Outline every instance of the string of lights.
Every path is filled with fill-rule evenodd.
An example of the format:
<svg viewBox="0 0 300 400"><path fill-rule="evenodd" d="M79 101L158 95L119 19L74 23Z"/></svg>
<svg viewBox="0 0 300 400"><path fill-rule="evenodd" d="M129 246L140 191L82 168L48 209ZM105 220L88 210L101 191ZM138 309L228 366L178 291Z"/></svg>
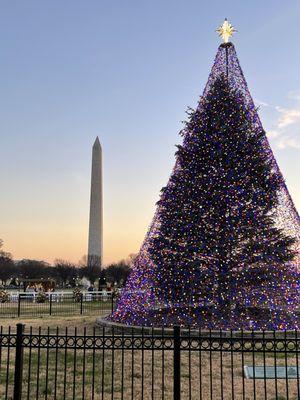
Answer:
<svg viewBox="0 0 300 400"><path fill-rule="evenodd" d="M233 45L229 42L220 45L206 86L196 109L188 111L188 119L181 132L183 143L177 146L175 166L167 184L162 190L155 215L139 253L134 262L131 274L122 292L115 311L110 317L114 321L130 325L155 326L191 325L211 329L238 329L242 328L267 329L292 329L299 328L300 297L299 292L300 220L268 141L249 91Z"/></svg>

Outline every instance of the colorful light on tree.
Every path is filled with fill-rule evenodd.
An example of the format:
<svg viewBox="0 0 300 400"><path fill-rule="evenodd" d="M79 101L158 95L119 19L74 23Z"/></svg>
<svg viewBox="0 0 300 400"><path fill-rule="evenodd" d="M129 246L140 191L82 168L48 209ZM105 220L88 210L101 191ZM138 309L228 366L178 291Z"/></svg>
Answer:
<svg viewBox="0 0 300 400"><path fill-rule="evenodd" d="M242 72L232 43L223 43L219 48L208 82L196 110L188 110L189 117L182 132L183 144L178 146L175 166L168 183L162 190L154 218L115 311L110 318L115 321L131 325L194 325L206 328L264 328L279 329L300 327L297 311L300 307L299 286L299 265L300 221L268 142Z"/></svg>

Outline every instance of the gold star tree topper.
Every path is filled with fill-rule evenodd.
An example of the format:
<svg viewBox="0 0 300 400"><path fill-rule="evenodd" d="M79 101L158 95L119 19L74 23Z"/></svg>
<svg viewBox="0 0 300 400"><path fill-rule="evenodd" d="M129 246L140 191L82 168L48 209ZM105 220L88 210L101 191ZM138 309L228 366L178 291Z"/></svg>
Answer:
<svg viewBox="0 0 300 400"><path fill-rule="evenodd" d="M233 34L236 31L232 25L228 22L226 18L225 19L223 23L217 30L217 31L219 35L224 41L224 43L228 43L229 39Z"/></svg>

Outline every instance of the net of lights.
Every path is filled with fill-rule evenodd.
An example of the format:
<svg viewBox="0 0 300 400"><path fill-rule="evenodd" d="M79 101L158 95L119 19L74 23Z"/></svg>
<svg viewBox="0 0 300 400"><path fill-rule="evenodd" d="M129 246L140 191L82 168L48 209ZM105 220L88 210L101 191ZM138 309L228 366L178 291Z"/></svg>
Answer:
<svg viewBox="0 0 300 400"><path fill-rule="evenodd" d="M299 288L300 232L300 220L270 146L249 91L233 45L228 40L235 29L226 21L218 31L224 42L219 48L205 88L196 110L188 110L189 117L181 133L183 140L176 153L176 162L167 186L163 188L154 218L115 310L110 318L114 321L130 325L153 326L189 325L215 329L238 329L243 328L266 329L300 329L299 318L300 305Z"/></svg>

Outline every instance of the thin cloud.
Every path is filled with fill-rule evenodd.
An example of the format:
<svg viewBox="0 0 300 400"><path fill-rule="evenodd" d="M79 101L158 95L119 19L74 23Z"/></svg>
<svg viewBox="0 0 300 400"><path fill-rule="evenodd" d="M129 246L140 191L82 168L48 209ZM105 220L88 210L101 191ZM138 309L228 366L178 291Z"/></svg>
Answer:
<svg viewBox="0 0 300 400"><path fill-rule="evenodd" d="M293 148L300 149L300 142L298 141L294 138L286 136L284 136L280 138L277 143L277 147L280 149L284 149L289 147Z"/></svg>
<svg viewBox="0 0 300 400"><path fill-rule="evenodd" d="M292 100L296 101L300 101L300 91L294 90L290 91L289 90L287 97Z"/></svg>
<svg viewBox="0 0 300 400"><path fill-rule="evenodd" d="M277 106L276 109L281 115L278 120L277 125L278 129L283 129L290 125L297 123L300 119L300 108L289 109L283 108Z"/></svg>
<svg viewBox="0 0 300 400"><path fill-rule="evenodd" d="M300 138L295 136L300 130L300 106L297 104L290 108L278 106L274 106L268 105L272 108L277 111L279 115L276 120L271 130L267 132L267 136L274 141L275 146L280 149L293 148L300 149ZM287 96L290 99L297 103L300 100L300 91L290 91Z"/></svg>
<svg viewBox="0 0 300 400"><path fill-rule="evenodd" d="M268 139L269 138L273 138L271 139L279 137L281 134L281 132L277 130L271 130L267 132Z"/></svg>
<svg viewBox="0 0 300 400"><path fill-rule="evenodd" d="M260 99L256 99L255 101L255 105L256 104L259 106L264 107L268 107L271 105L267 103L267 102L259 100Z"/></svg>

